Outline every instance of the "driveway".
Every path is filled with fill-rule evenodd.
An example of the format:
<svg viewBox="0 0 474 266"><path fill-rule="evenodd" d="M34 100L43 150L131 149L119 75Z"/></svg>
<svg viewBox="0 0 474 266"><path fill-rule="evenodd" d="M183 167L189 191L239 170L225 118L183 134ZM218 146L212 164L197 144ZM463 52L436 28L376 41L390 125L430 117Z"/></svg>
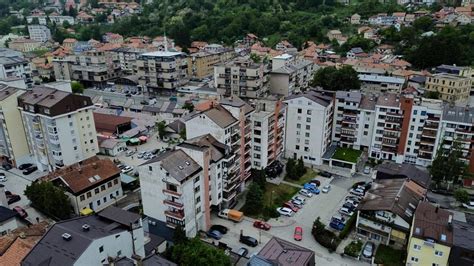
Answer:
<svg viewBox="0 0 474 266"><path fill-rule="evenodd" d="M269 231L261 231L253 227L253 219L246 217L241 223L236 223L214 216L211 219L213 224L220 224L229 227L229 232L220 240L229 246L232 250L236 251L244 245L239 242L239 237L241 230L244 235L249 235L259 240L259 244L256 248L248 247L249 254L258 253L261 248L265 245L272 236L275 236L305 247L314 251L316 255L316 263L319 265L368 265L366 263L342 257L336 253L329 253L328 250L317 243L311 233L312 226L315 219L319 216L324 224L328 224L330 219L337 211L342 204L344 199L353 183L360 181L359 179L367 180L367 177L353 178L341 178L330 178L332 179L321 178L321 187L331 183L331 191L326 194L322 193L306 200L305 206L292 217L283 217L268 220L272 227ZM303 229L303 241L294 241L293 236L295 226L301 226Z"/></svg>

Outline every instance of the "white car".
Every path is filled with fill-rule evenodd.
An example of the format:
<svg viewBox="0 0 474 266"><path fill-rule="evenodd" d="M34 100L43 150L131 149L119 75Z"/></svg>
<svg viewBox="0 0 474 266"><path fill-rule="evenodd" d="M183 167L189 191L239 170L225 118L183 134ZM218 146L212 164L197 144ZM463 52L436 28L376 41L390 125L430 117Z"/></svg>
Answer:
<svg viewBox="0 0 474 266"><path fill-rule="evenodd" d="M277 212L281 214L279 215L287 216L289 217L293 216L294 212L290 209L285 207L279 207L278 209L277 207Z"/></svg>
<svg viewBox="0 0 474 266"><path fill-rule="evenodd" d="M298 196L294 196L293 199L293 200L297 200L301 202L303 204L304 204L306 203L306 199L302 197Z"/></svg>
<svg viewBox="0 0 474 266"><path fill-rule="evenodd" d="M123 173L127 173L133 170L134 168L131 166L127 166L125 167L120 171Z"/></svg>
<svg viewBox="0 0 474 266"><path fill-rule="evenodd" d="M135 151L131 150L128 150L125 155L127 157L129 157L133 155L134 153L135 155Z"/></svg>
<svg viewBox="0 0 474 266"><path fill-rule="evenodd" d="M139 152L137 156L137 158L141 159L142 158L143 158L146 153L147 152Z"/></svg>
<svg viewBox="0 0 474 266"><path fill-rule="evenodd" d="M348 203L352 204L352 207L353 205L356 209L358 205L358 202L354 200L349 200L351 199L347 200L346 199L346 203Z"/></svg>
<svg viewBox="0 0 474 266"><path fill-rule="evenodd" d="M352 194L358 196L364 196L364 191L363 191L359 189L352 189L350 190L350 194Z"/></svg>
<svg viewBox="0 0 474 266"><path fill-rule="evenodd" d="M331 189L331 186L329 185L327 185L323 187L321 191L324 193L328 193Z"/></svg>
<svg viewBox="0 0 474 266"><path fill-rule="evenodd" d="M370 170L371 170L369 166L366 166L363 171L364 174L370 174Z"/></svg>
<svg viewBox="0 0 474 266"><path fill-rule="evenodd" d="M310 197L309 198L313 196L313 194L307 190L306 189L302 189L299 191L299 195L300 194L306 197Z"/></svg>
<svg viewBox="0 0 474 266"><path fill-rule="evenodd" d="M300 201L296 199L292 199L291 202L292 203L294 203L292 204L296 206L296 207L301 209L303 206L303 202Z"/></svg>
<svg viewBox="0 0 474 266"><path fill-rule="evenodd" d="M0 173L0 182L6 182L7 180L7 179L4 173Z"/></svg>
<svg viewBox="0 0 474 266"><path fill-rule="evenodd" d="M466 204L467 203L463 203L462 206L468 209L473 210L474 210L474 201L470 201L470 202Z"/></svg>
<svg viewBox="0 0 474 266"><path fill-rule="evenodd" d="M355 213L354 212L345 207L343 207L339 210L339 214L340 213L347 216L351 216Z"/></svg>

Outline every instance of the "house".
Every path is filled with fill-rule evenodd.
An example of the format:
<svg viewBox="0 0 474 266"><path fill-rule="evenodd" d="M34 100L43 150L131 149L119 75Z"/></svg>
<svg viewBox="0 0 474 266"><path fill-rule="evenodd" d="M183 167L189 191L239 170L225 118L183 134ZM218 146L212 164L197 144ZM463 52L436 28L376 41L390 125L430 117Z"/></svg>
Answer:
<svg viewBox="0 0 474 266"><path fill-rule="evenodd" d="M101 154L114 157L118 155L119 153L124 151L127 149L126 142L118 139L100 136L98 136L99 152Z"/></svg>
<svg viewBox="0 0 474 266"><path fill-rule="evenodd" d="M126 211L116 207L111 206L95 215L83 216L58 222L53 225L32 249L21 262L20 266L45 265L103 265L107 263L109 258L124 257L130 258L138 256L145 257L144 242L144 234L142 222L140 215Z"/></svg>
<svg viewBox="0 0 474 266"><path fill-rule="evenodd" d="M417 265L448 265L448 260L450 256L450 251L453 244L453 213L435 206L428 202L421 202L415 212L413 219L413 223L411 227L409 243L407 248L408 252L407 259L406 261L408 266Z"/></svg>
<svg viewBox="0 0 474 266"><path fill-rule="evenodd" d="M448 265L464 266L469 266L473 265L474 261L474 226L468 223L455 220L454 219L452 223L453 237L453 245L450 250Z"/></svg>
<svg viewBox="0 0 474 266"><path fill-rule="evenodd" d="M359 25L360 23L361 16L358 14L356 13L352 15L350 19L350 23L353 25Z"/></svg>
<svg viewBox="0 0 474 266"><path fill-rule="evenodd" d="M375 175L377 180L390 179L409 179L413 181L423 188L428 189L430 185L431 181L431 177L429 173L425 170L423 170L411 164L398 164L394 162L387 161L375 167L376 171Z"/></svg>
<svg viewBox="0 0 474 266"><path fill-rule="evenodd" d="M20 226L20 222L17 217L18 217L17 212L14 211L6 207L2 206L0 206L0 235L5 235L9 233L11 231L16 229ZM2 193L4 193L4 189L2 187Z"/></svg>
<svg viewBox="0 0 474 266"><path fill-rule="evenodd" d="M347 58L352 59L368 57L368 54L364 52L362 48L358 47L354 47L356 48L353 48L346 53Z"/></svg>
<svg viewBox="0 0 474 266"><path fill-rule="evenodd" d="M332 41L334 39L340 39L338 38L342 37L342 32L339 30L338 30L334 29L336 30L331 30L327 33L326 37L327 36L330 41Z"/></svg>
<svg viewBox="0 0 474 266"><path fill-rule="evenodd" d="M396 179L390 179L386 180L375 180L371 188L359 204L357 212L357 221L356 226L358 235L363 238L378 243L392 246L399 249L403 248L408 242L410 235L410 230L414 214L420 201L424 200L427 190L410 180Z"/></svg>
<svg viewBox="0 0 474 266"><path fill-rule="evenodd" d="M109 114L94 112L93 115L97 132L100 134L107 136L115 135L117 136L121 134L126 131L130 130L132 128L131 124L132 118L121 116Z"/></svg>
<svg viewBox="0 0 474 266"><path fill-rule="evenodd" d="M181 134L184 132L186 127L184 122L180 119L177 119L172 122L168 124L167 125L165 129L166 131L166 136L165 134L164 139L165 141L174 140L178 140L181 138Z"/></svg>
<svg viewBox="0 0 474 266"><path fill-rule="evenodd" d="M92 210L97 212L113 204L123 195L120 177L121 170L109 159L100 159L96 156L76 164L55 171L41 178L44 181L50 181L56 186L63 188L68 196L76 214L79 214L84 211L86 212Z"/></svg>
<svg viewBox="0 0 474 266"><path fill-rule="evenodd" d="M285 266L312 266L316 265L315 260L315 253L311 250L300 246L290 242L277 237L272 237L260 251L257 255L251 257L247 265L250 266L270 266L274 265Z"/></svg>

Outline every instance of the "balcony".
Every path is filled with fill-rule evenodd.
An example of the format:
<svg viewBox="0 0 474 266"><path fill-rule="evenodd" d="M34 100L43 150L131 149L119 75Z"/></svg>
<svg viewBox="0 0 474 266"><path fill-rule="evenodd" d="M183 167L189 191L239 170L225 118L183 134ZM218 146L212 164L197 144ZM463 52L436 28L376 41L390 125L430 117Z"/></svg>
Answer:
<svg viewBox="0 0 474 266"><path fill-rule="evenodd" d="M395 132L399 132L401 129L401 127L390 127L392 128L388 127L384 127L384 130Z"/></svg>
<svg viewBox="0 0 474 266"><path fill-rule="evenodd" d="M165 215L168 216L172 217L179 220L183 220L185 216L184 215L184 211L165 211Z"/></svg>
<svg viewBox="0 0 474 266"><path fill-rule="evenodd" d="M418 158L423 159L430 160L432 159L432 155L431 154L423 153L419 153Z"/></svg>
<svg viewBox="0 0 474 266"><path fill-rule="evenodd" d="M397 141L395 141L387 139L382 139L382 145L384 146L393 147L397 147Z"/></svg>
<svg viewBox="0 0 474 266"><path fill-rule="evenodd" d="M425 123L424 128L427 129L437 130L439 126L438 123Z"/></svg>
<svg viewBox="0 0 474 266"><path fill-rule="evenodd" d="M164 204L181 210L184 209L184 205L181 203L174 201L168 200L164 200L163 202Z"/></svg>
<svg viewBox="0 0 474 266"><path fill-rule="evenodd" d="M386 146L382 146L382 149L380 149L384 152L389 153L397 153L397 149L395 148L388 147Z"/></svg>
<svg viewBox="0 0 474 266"><path fill-rule="evenodd" d="M403 115L399 113L387 112L386 115L388 117L398 118L402 118L403 116Z"/></svg>
<svg viewBox="0 0 474 266"><path fill-rule="evenodd" d="M394 134L391 132L383 132L383 136L384 138L397 139L399 138L398 134Z"/></svg>
<svg viewBox="0 0 474 266"><path fill-rule="evenodd" d="M342 123L344 123L357 124L357 119L353 118L345 117L342 119Z"/></svg>
<svg viewBox="0 0 474 266"><path fill-rule="evenodd" d="M182 195L182 194L176 191L165 189L162 190L162 191L165 195L170 196L181 197Z"/></svg>
<svg viewBox="0 0 474 266"><path fill-rule="evenodd" d="M358 115L358 113L356 112L352 112L345 110L344 110L343 114L344 116L353 117L357 117Z"/></svg>

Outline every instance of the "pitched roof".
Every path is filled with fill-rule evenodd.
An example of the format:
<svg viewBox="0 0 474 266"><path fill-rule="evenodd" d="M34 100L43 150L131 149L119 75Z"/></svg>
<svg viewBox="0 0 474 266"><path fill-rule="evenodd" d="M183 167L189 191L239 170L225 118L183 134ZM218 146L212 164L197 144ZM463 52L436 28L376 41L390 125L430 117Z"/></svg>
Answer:
<svg viewBox="0 0 474 266"><path fill-rule="evenodd" d="M143 266L175 266L178 265L166 259L159 255L155 254L153 254L153 255L143 259Z"/></svg>
<svg viewBox="0 0 474 266"><path fill-rule="evenodd" d="M2 223L16 217L17 213L14 211L6 207L2 206L0 206L0 223Z"/></svg>
<svg viewBox="0 0 474 266"><path fill-rule="evenodd" d="M453 243L453 234L452 230L448 224L449 221L453 217L452 213L448 211L435 206L428 202L421 202L416 210L413 225L413 232L412 236L420 238L424 240L429 239L433 240L438 243L445 245L451 246Z"/></svg>
<svg viewBox="0 0 474 266"><path fill-rule="evenodd" d="M304 97L325 107L329 106L333 100L333 93L319 90L315 90L314 89L310 90L305 92L306 93L294 94L289 96L285 98L285 103L289 100Z"/></svg>
<svg viewBox="0 0 474 266"><path fill-rule="evenodd" d="M248 114L250 112L254 111L254 108L251 106L246 102L240 98L236 96L231 96L233 97L225 98L220 100L219 103L223 105L227 105L235 107L243 107L245 114Z"/></svg>
<svg viewBox="0 0 474 266"><path fill-rule="evenodd" d="M238 121L237 119L233 117L231 113L221 106L219 105L214 106L214 107L203 112L201 113L205 115L215 123L222 128L225 128L233 124Z"/></svg>
<svg viewBox="0 0 474 266"><path fill-rule="evenodd" d="M315 257L315 253L311 250L292 243L277 237L272 237L267 243L260 251L258 254L258 256L264 259L272 262L272 264L284 266L288 265L295 266L314 265Z"/></svg>
<svg viewBox="0 0 474 266"><path fill-rule="evenodd" d="M94 112L93 115L96 128L99 131L104 131L115 132L118 126L132 122L132 118L121 116L114 115L110 114L106 114Z"/></svg>
<svg viewBox="0 0 474 266"><path fill-rule="evenodd" d="M98 216L118 223L125 226L129 226L130 224L134 224L138 222L140 219L140 215L135 213L130 212L114 206L110 206L98 213Z"/></svg>
<svg viewBox="0 0 474 266"><path fill-rule="evenodd" d="M381 179L400 178L404 179L408 178L412 180L424 188L428 188L431 182L431 178L430 174L426 171L422 170L411 164L398 164L394 162L385 162L376 167L377 173L377 179Z"/></svg>
<svg viewBox="0 0 474 266"><path fill-rule="evenodd" d="M205 134L207 135L204 135L189 139L178 146L180 146L193 149L205 147L210 148L211 154L211 159L213 162L217 162L225 156L226 149L229 148L224 144L223 144L218 141L210 134Z"/></svg>
<svg viewBox="0 0 474 266"><path fill-rule="evenodd" d="M169 175L175 179L179 182L185 181L189 177L193 175L202 169L193 159L182 150L171 150L173 151L168 151L159 155L155 158L148 161L141 165L145 165L157 162L160 162L160 166L169 173Z"/></svg>

